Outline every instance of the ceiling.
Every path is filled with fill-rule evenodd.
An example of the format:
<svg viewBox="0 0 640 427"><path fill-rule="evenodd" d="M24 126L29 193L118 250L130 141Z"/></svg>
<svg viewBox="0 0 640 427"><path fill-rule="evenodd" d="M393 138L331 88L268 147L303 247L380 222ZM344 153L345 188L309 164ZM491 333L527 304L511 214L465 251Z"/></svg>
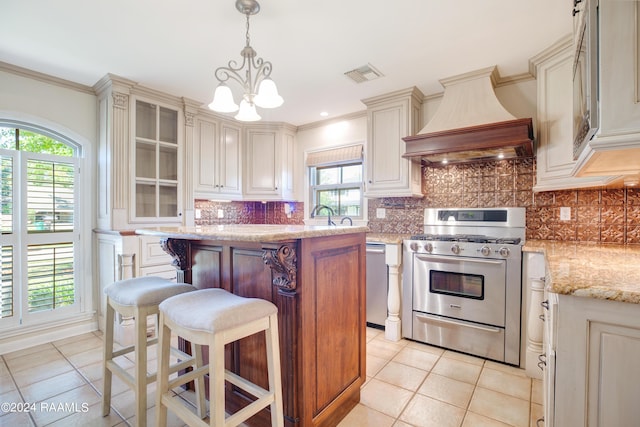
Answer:
<svg viewBox="0 0 640 427"><path fill-rule="evenodd" d="M528 60L572 30L570 1L551 0L261 0L261 11L250 19L251 44L261 58L273 64L272 77L285 101L281 107L272 110L258 109L263 119L300 125L323 120L320 111L329 112L329 118L364 110L360 100L416 85L426 95L442 92L440 79L495 65L502 77L528 73ZM55 0L2 0L2 24L0 28L0 61L90 86L109 73L133 80L143 86L208 104L217 84L213 71L233 60L240 61L240 52L245 43L245 16L235 9L235 0ZM358 85L343 74L369 62L385 76ZM235 83L230 83L238 101L240 91Z"/></svg>

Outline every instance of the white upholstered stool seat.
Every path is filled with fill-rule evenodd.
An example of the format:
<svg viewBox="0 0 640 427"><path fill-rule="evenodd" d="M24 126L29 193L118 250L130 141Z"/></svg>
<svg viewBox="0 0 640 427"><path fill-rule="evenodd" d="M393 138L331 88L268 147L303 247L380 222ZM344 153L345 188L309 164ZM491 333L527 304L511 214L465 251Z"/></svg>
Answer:
<svg viewBox="0 0 640 427"><path fill-rule="evenodd" d="M241 297L218 288L201 290L168 298L160 304L158 379L156 410L156 426L166 426L168 408L190 426L234 427L238 425L266 407L270 407L272 427L284 426L277 317L277 306L263 299ZM268 378L268 391L225 369L224 345L265 330ZM169 340L172 332L191 342L197 350L202 345L209 345L209 364L203 365L199 359L197 369L170 381L168 369ZM208 424L186 407L181 399L172 395L170 390L195 379L197 384L209 373L210 389L210 415ZM258 398L249 405L229 416L225 415L225 380Z"/></svg>
<svg viewBox="0 0 640 427"><path fill-rule="evenodd" d="M157 338L147 339L147 316L155 315L157 320L159 304L167 298L196 290L191 284L176 283L166 279L148 276L117 281L106 287L104 291L107 297L105 320L103 364L103 393L102 400L104 417L110 413L112 374L114 374L134 390L136 402L136 425L146 427L147 393L147 385L156 380L156 374L147 374L147 347L157 343ZM133 317L135 321L134 344L114 352L114 321L116 312L125 317ZM113 359L131 352L135 352L135 362L134 375L130 374ZM181 363L172 365L172 371L195 365L195 358L174 349L174 353L178 353Z"/></svg>

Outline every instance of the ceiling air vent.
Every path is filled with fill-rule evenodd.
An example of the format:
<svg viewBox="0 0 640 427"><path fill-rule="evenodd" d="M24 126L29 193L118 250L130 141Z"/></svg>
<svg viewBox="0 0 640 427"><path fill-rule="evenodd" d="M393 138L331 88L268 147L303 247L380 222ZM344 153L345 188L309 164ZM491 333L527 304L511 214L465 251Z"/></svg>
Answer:
<svg viewBox="0 0 640 427"><path fill-rule="evenodd" d="M365 65L350 71L343 74L352 80L357 83L360 83L373 80L383 76L384 75L370 64Z"/></svg>

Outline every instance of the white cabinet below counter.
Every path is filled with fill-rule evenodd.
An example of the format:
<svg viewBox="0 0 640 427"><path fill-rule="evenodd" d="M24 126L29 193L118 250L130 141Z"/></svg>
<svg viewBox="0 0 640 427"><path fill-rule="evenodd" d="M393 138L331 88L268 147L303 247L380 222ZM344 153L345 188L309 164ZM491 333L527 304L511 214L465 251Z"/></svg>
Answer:
<svg viewBox="0 0 640 427"><path fill-rule="evenodd" d="M640 305L636 304L566 295L558 295L556 327L557 333L555 358L555 380L554 425L563 427L582 426L604 427L615 426L636 426L640 417L640 406L637 401L640 393Z"/></svg>
<svg viewBox="0 0 640 427"><path fill-rule="evenodd" d="M523 251L544 254L547 273L544 307L544 343L539 365L544 371L545 409L545 427L581 427L636 426L640 417L638 398L640 391L640 321L640 245L610 245L539 241L526 241Z"/></svg>

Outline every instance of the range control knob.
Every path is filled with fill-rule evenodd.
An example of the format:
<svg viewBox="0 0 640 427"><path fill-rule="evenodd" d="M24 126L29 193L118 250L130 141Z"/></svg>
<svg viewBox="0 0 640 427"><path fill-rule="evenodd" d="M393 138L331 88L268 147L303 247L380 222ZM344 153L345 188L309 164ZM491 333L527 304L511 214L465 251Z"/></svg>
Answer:
<svg viewBox="0 0 640 427"><path fill-rule="evenodd" d="M410 248L413 252L417 252L418 250L418 244L414 242L410 243Z"/></svg>
<svg viewBox="0 0 640 427"><path fill-rule="evenodd" d="M499 250L499 254L503 257L508 257L510 253L509 249L506 247L501 247Z"/></svg>
<svg viewBox="0 0 640 427"><path fill-rule="evenodd" d="M491 252L491 248L485 245L486 246L482 246L480 250L481 254L485 256L489 256Z"/></svg>
<svg viewBox="0 0 640 427"><path fill-rule="evenodd" d="M451 252L457 255L459 254L461 250L458 244L453 244L451 247Z"/></svg>
<svg viewBox="0 0 640 427"><path fill-rule="evenodd" d="M429 242L424 245L425 252L426 250L429 254L430 253L433 251L433 244Z"/></svg>

